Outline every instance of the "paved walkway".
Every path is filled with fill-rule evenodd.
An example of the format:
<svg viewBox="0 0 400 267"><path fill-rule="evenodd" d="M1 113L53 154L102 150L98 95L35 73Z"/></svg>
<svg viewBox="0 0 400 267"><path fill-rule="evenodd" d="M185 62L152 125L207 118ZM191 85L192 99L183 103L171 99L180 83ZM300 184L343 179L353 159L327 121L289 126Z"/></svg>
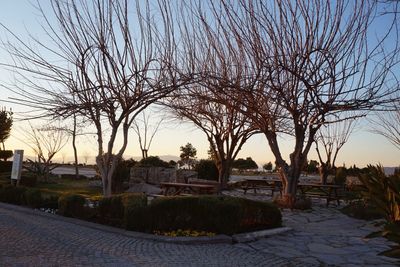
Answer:
<svg viewBox="0 0 400 267"><path fill-rule="evenodd" d="M152 241L134 238L113 232L109 227L110 231L103 231L80 225L79 221L54 215L47 214L43 215L28 209L0 203L0 266L119 266L263 266L308 266L296 261L285 259L267 252L261 252L246 245L218 244L196 245L182 245ZM70 223L75 221L79 224Z"/></svg>
<svg viewBox="0 0 400 267"><path fill-rule="evenodd" d="M376 255L382 251L388 249L391 243L382 238L365 239L365 235L377 230L373 223L347 217L334 208L327 208L315 202L312 212L290 211L283 211L285 225L294 229L290 232L248 243L230 244L182 245L146 240L122 234L110 227L92 228L93 224L59 216L46 214L23 208L0 203L0 266L350 266L400 266L399 262L394 259ZM265 197L248 194L247 197L261 199ZM233 195L243 195L239 191Z"/></svg>
<svg viewBox="0 0 400 267"><path fill-rule="evenodd" d="M376 227L376 222L369 222L348 217L339 211L337 207L331 205L327 209L325 200L317 201L314 200L312 211L283 211L283 224L293 229L292 231L276 236L259 240L250 244L256 250L262 252L267 251L277 256L281 256L292 260L301 261L310 265L331 266L400 266L400 261L395 259L382 256L377 256L377 254L390 248L394 243L388 241L384 238L364 238L369 234L378 230L381 228ZM258 200L263 200L271 198L265 195L259 194L256 195L249 193L245 195L240 190L229 192L230 195Z"/></svg>

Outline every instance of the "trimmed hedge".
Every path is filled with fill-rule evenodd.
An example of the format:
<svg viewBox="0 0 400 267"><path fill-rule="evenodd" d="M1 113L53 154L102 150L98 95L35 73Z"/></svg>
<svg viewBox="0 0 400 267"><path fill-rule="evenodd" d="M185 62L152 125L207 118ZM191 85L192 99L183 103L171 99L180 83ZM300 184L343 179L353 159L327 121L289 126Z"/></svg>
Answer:
<svg viewBox="0 0 400 267"><path fill-rule="evenodd" d="M168 197L155 199L147 208L139 208L134 210L129 216L137 219L126 225L127 229L147 232L152 233L155 231L174 231L180 229L188 229L192 230L213 232L219 234L231 234L277 227L281 226L282 220L281 214L278 208L274 205L269 203L254 201L246 199L223 196L190 196L186 197Z"/></svg>
<svg viewBox="0 0 400 267"><path fill-rule="evenodd" d="M41 190L34 188L28 188L20 186L17 187L12 185L4 185L0 187L0 202L3 202L18 205L24 205L33 208L43 208L58 209L58 196L54 195L46 197L43 196Z"/></svg>
<svg viewBox="0 0 400 267"><path fill-rule="evenodd" d="M16 187L12 185L3 185L0 189L0 202L2 202L19 205L24 205L25 203L24 198L24 194L27 188L23 187Z"/></svg>
<svg viewBox="0 0 400 267"><path fill-rule="evenodd" d="M43 196L42 202L40 206L40 208L49 209L55 210L58 209L58 205L59 197L61 196L57 195L52 195L44 197Z"/></svg>
<svg viewBox="0 0 400 267"><path fill-rule="evenodd" d="M151 233L183 230L203 231L229 235L237 233L277 227L281 226L282 218L280 211L274 204L225 196L209 196L167 197L155 199L147 206L147 196L143 194L127 193L100 199L98 206L94 208L85 207L86 200L83 196L75 194L69 194L44 198L40 190L22 187L15 187L11 185L0 186L0 201L13 204L24 205L34 208L57 208L58 203L58 214L69 217L91 220L95 218L98 222L115 226L122 227L126 229Z"/></svg>
<svg viewBox="0 0 400 267"><path fill-rule="evenodd" d="M140 219L142 218L136 216L144 213L144 212L147 208L147 197L145 194L139 193L130 193L128 194L123 194L122 197L122 201L124 206L124 210L123 225L125 229L130 229L130 227L138 227L136 228L142 227L142 224L146 222Z"/></svg>
<svg viewBox="0 0 400 267"><path fill-rule="evenodd" d="M28 188L24 193L23 198L24 196L24 204L32 208L40 208L42 204L43 200L42 195L40 190L32 188Z"/></svg>
<svg viewBox="0 0 400 267"><path fill-rule="evenodd" d="M21 179L20 177L19 185L29 187L35 187L37 182L37 176L33 174L22 174Z"/></svg>
<svg viewBox="0 0 400 267"><path fill-rule="evenodd" d="M86 201L84 197L80 195L76 194L67 194L60 196L58 200L58 214L62 215L62 216L78 218L85 218L88 216L85 212L85 210L84 205Z"/></svg>
<svg viewBox="0 0 400 267"><path fill-rule="evenodd" d="M10 173L11 173L12 169L13 162L11 161L0 161L0 173L5 173L3 172Z"/></svg>
<svg viewBox="0 0 400 267"><path fill-rule="evenodd" d="M121 226L132 224L135 219L127 215L130 214L134 214L134 210L139 207L145 207L147 204L147 198L144 194L130 193L123 193L125 194L114 195L110 197L100 199L98 206L98 212L97 216L99 222L110 225L114 226L123 227Z"/></svg>

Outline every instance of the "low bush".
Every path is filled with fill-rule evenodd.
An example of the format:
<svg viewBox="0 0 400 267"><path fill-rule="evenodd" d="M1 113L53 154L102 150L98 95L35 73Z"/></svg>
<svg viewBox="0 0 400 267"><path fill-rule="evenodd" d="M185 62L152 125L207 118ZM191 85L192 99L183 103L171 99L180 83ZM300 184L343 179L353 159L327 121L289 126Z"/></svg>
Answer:
<svg viewBox="0 0 400 267"><path fill-rule="evenodd" d="M218 181L218 177L219 175L218 170L213 160L201 160L196 164L195 168L195 172L196 170L198 174L198 178L203 179L209 180Z"/></svg>
<svg viewBox="0 0 400 267"><path fill-rule="evenodd" d="M147 198L145 194L137 193L131 193L127 194L123 194L122 201L124 206L124 210L123 225L127 230L135 228L138 229L142 229L146 220L142 220L141 218L145 213L147 209Z"/></svg>
<svg viewBox="0 0 400 267"><path fill-rule="evenodd" d="M53 195L45 196L41 196L43 197L42 202L40 208L55 210L59 209L58 208L59 195L55 195L55 194Z"/></svg>
<svg viewBox="0 0 400 267"><path fill-rule="evenodd" d="M377 208L370 204L363 202L365 201L359 200L361 201L355 201L346 206L341 209L341 212L351 217L364 220L373 220L383 218L383 214Z"/></svg>
<svg viewBox="0 0 400 267"><path fill-rule="evenodd" d="M32 208L37 208L41 207L42 203L42 195L40 190L32 188L28 188L24 193L23 198L24 196L24 204Z"/></svg>
<svg viewBox="0 0 400 267"><path fill-rule="evenodd" d="M188 229L198 231L202 231L213 232L219 234L231 234L262 229L277 227L281 225L281 214L279 210L275 205L268 203L249 200L245 199L222 196L190 196L186 197L168 197L156 199L146 208L142 207L134 210L134 214L128 214L136 219L131 221L134 225L128 223L127 228L131 230L145 231L151 233L159 231L164 232L176 231L180 229Z"/></svg>
<svg viewBox="0 0 400 267"><path fill-rule="evenodd" d="M12 166L13 162L11 161L0 161L0 173L11 173L12 169Z"/></svg>
<svg viewBox="0 0 400 267"><path fill-rule="evenodd" d="M102 198L99 200L97 217L99 222L105 224L120 227L124 225L134 224L135 218L126 214L135 214L135 208L145 207L147 204L147 198L144 194L128 193L123 194L115 195L106 198Z"/></svg>
<svg viewBox="0 0 400 267"><path fill-rule="evenodd" d="M334 183L337 185L344 185L346 183L347 177L347 172L345 167L340 167L336 169L336 173L334 179Z"/></svg>
<svg viewBox="0 0 400 267"><path fill-rule="evenodd" d="M101 198L98 203L98 218L99 222L105 224L115 226L121 226L124 212L124 207L122 203L122 199L121 195L116 195L109 197L105 198Z"/></svg>
<svg viewBox="0 0 400 267"><path fill-rule="evenodd" d="M18 187L11 185L3 185L0 189L0 202L3 202L12 204L21 205L25 204L24 201L24 194L27 188L23 187Z"/></svg>
<svg viewBox="0 0 400 267"><path fill-rule="evenodd" d="M30 187L35 187L37 182L37 176L33 174L23 174L20 179L19 184L23 186Z"/></svg>
<svg viewBox="0 0 400 267"><path fill-rule="evenodd" d="M85 203L85 199L83 196L76 194L66 194L59 197L58 202L58 214L62 215L62 216L78 218L87 218L87 214L85 214L85 209L84 205Z"/></svg>
<svg viewBox="0 0 400 267"><path fill-rule="evenodd" d="M118 163L115 171L112 178L112 192L115 193L120 193L124 191L124 182L128 182L130 178L130 170L136 163L133 159L129 160L125 160L121 159Z"/></svg>

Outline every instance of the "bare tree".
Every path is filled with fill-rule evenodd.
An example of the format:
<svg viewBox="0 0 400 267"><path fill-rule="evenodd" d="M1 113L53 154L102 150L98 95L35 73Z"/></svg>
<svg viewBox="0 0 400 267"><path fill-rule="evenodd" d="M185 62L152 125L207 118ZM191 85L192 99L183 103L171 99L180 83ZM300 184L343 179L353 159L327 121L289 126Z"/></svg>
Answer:
<svg viewBox="0 0 400 267"><path fill-rule="evenodd" d="M29 131L24 131L25 138L21 140L31 148L35 154L36 160L31 162L31 167L28 167L28 170L32 171L41 176L47 182L49 174L54 167L52 161L54 157L68 142L68 137L65 131L61 130L61 126L50 125L42 127L35 127L31 125Z"/></svg>
<svg viewBox="0 0 400 267"><path fill-rule="evenodd" d="M13 101L27 105L40 112L39 115L66 118L76 115L84 118L95 127L97 136L97 154L96 161L103 183L103 192L105 196L111 196L111 180L117 164L126 149L128 141L128 132L136 116L151 104L167 95L183 81L190 80L176 75L170 68L174 57L175 45L170 33L173 29L169 25L168 11L164 9L157 16L151 12L158 10L146 2L142 3L136 2L136 9L131 7L134 3L128 0L118 1L94 0L96 1L71 0L61 1L51 0L51 12L38 6L44 20L43 28L47 38L35 38L31 35L31 42L25 42L9 30L12 40L5 43L9 52L13 56L14 64L7 64L19 78L19 84L12 89L21 96ZM122 145L117 148L114 143L119 133L122 138ZM159 9L163 8L161 0ZM155 16L158 20L154 21Z"/></svg>
<svg viewBox="0 0 400 267"><path fill-rule="evenodd" d="M211 91L206 88L198 89L191 90L190 94L182 94L170 100L169 105L173 112L177 117L191 122L205 134L210 144L210 150L211 154L219 173L219 181L223 187L227 185L229 178L233 162L237 156L243 145L256 131L250 124L244 115L230 105L225 105L220 102L212 101L214 97L210 95ZM217 97L220 101L221 96ZM226 101L230 100L228 96Z"/></svg>
<svg viewBox="0 0 400 267"><path fill-rule="evenodd" d="M319 128L326 123L333 123L327 119L347 111L356 111L355 116L360 116L360 112L371 109L388 100L388 96L396 90L390 83L391 68L396 64L396 43L393 51L384 51L384 43L394 24L390 25L387 31L373 32L370 27L373 22L376 11L375 3L368 1L358 1L350 3L344 0L339 0L334 2L318 0L306 1L248 1L242 1L216 3L209 1L212 12L212 18L208 20L208 25L215 31L222 28L228 38L235 41L234 49L241 53L246 52L245 61L248 75L243 77L246 82L239 88L231 87L225 94L233 96L242 103L241 112L251 119L265 135L276 160L276 164L283 184L283 202L293 206L295 200L298 180ZM282 134L294 135L294 146L288 162L284 159L278 137Z"/></svg>
<svg viewBox="0 0 400 267"><path fill-rule="evenodd" d="M338 122L331 124L326 124L322 126L316 136L315 141L316 149L318 156L320 164L319 171L320 171L321 181L322 184L326 184L328 176L331 171L335 169L335 165L337 157L340 151L344 145L348 140L356 125L356 121L352 119Z"/></svg>
<svg viewBox="0 0 400 267"><path fill-rule="evenodd" d="M149 150L154 137L158 131L161 124L164 120L164 118L163 117L158 120L154 125L150 124L150 120L152 113L150 112L146 115L146 111L142 111L142 119L138 119L140 118L135 119L132 125L133 130L137 134L140 147L142 154L142 158L144 159L148 157L148 152Z"/></svg>
<svg viewBox="0 0 400 267"><path fill-rule="evenodd" d="M78 118L76 114L72 114L72 127L70 126L65 126L61 129L60 130L64 131L69 135L71 136L72 140L72 145L74 157L74 162L75 174L76 178L79 178L79 161L78 157L77 138L80 136L94 134L87 131L83 131L84 125L85 125L85 121L78 122Z"/></svg>
<svg viewBox="0 0 400 267"><path fill-rule="evenodd" d="M178 118L191 122L205 134L210 145L211 154L219 173L219 181L223 189L227 186L233 162L244 144L252 135L258 132L246 115L241 112L239 108L244 108L241 102L226 94L226 90L233 88L240 91L246 81L242 81L248 74L246 68L243 64L245 55L235 44L223 30L210 29L206 15L202 11L201 2L187 2L179 7L180 12L179 26L180 32L181 48L184 52L180 61L181 71L188 73L201 73L201 77L192 83L177 90L165 103Z"/></svg>
<svg viewBox="0 0 400 267"><path fill-rule="evenodd" d="M373 132L381 135L388 139L389 141L399 149L400 149L400 101L395 101L392 106L390 110L387 110L377 113L377 118L372 120L371 121L373 125Z"/></svg>

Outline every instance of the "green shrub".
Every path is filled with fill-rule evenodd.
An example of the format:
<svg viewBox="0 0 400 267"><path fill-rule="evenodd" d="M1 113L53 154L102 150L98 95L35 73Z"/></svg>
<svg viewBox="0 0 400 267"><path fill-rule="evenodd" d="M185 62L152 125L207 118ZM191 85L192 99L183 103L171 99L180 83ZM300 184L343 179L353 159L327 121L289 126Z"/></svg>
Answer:
<svg viewBox="0 0 400 267"><path fill-rule="evenodd" d="M143 229L144 225L146 222L145 218L145 214L147 206L147 198L145 194L139 193L131 193L122 195L122 200L124 207L124 211L123 224L126 229Z"/></svg>
<svg viewBox="0 0 400 267"><path fill-rule="evenodd" d="M0 173L5 173L3 172L11 173L12 169L12 166L13 162L11 161L0 161Z"/></svg>
<svg viewBox="0 0 400 267"><path fill-rule="evenodd" d="M165 161L164 161L157 156L149 156L146 158L142 159L137 163L134 164L138 167L162 167L167 168L171 167L169 163Z"/></svg>
<svg viewBox="0 0 400 267"><path fill-rule="evenodd" d="M42 196L43 197L42 202L40 206L40 208L49 209L55 210L58 209L58 203L60 196L58 195L51 195L46 197Z"/></svg>
<svg viewBox="0 0 400 267"><path fill-rule="evenodd" d="M386 221L384 229L379 232L371 234L369 237L382 236L390 240L398 243L398 245L392 246L392 248L379 254L382 255L400 258L400 176L398 173L392 176L388 177L385 174L382 166L375 166L368 165L368 171L361 175L360 175L359 179L367 189L364 193L364 199L368 201L374 205L380 213L384 215Z"/></svg>
<svg viewBox="0 0 400 267"><path fill-rule="evenodd" d="M379 219L383 217L383 215L377 208L370 204L363 201L355 201L341 209L341 212L351 217L364 220L372 220Z"/></svg>
<svg viewBox="0 0 400 267"><path fill-rule="evenodd" d="M124 225L131 225L136 223L135 212L137 208L145 207L147 204L147 198L144 194L130 193L123 193L125 194L114 195L110 197L106 198L100 198L98 206L98 221L102 223L114 226L120 227Z"/></svg>
<svg viewBox="0 0 400 267"><path fill-rule="evenodd" d="M19 205L25 204L24 201L24 194L27 188L23 187L18 187L11 185L3 185L0 189L0 202L2 202Z"/></svg>
<svg viewBox="0 0 400 267"><path fill-rule="evenodd" d="M58 214L62 215L62 216L78 218L86 218L88 214L85 214L85 210L84 206L85 202L85 198L83 196L75 194L66 194L61 196L58 200Z"/></svg>
<svg viewBox="0 0 400 267"><path fill-rule="evenodd" d="M367 189L363 194L364 198L369 201L384 215L387 222L391 222L400 221L400 176L395 176L387 177L384 172L382 166L377 166L375 167L370 165L368 168L368 172L359 176L360 180Z"/></svg>
<svg viewBox="0 0 400 267"><path fill-rule="evenodd" d="M116 195L109 197L105 197L99 200L98 207L98 218L101 223L110 225L115 226L120 226L122 223L123 216L124 212L124 208L121 195Z"/></svg>
<svg viewBox="0 0 400 267"><path fill-rule="evenodd" d="M129 160L125 160L121 159L118 163L115 171L112 178L112 192L115 193L119 193L124 191L124 190L123 186L125 181L129 181L130 177L130 170L136 163L133 159Z"/></svg>
<svg viewBox="0 0 400 267"><path fill-rule="evenodd" d="M347 173L346 168L342 167L340 167L336 169L336 173L334 179L334 183L337 185L344 185L346 182L347 177Z"/></svg>
<svg viewBox="0 0 400 267"><path fill-rule="evenodd" d="M164 232L175 231L179 229L188 229L198 231L203 231L212 232L220 234L231 234L249 231L276 227L281 225L281 213L277 207L269 203L254 201L245 199L222 196L190 196L186 197L169 197L154 199L152 203L145 208L141 207L135 210L135 216L134 225L130 224L127 225L128 229L149 232L161 231Z"/></svg>
<svg viewBox="0 0 400 267"><path fill-rule="evenodd" d="M20 179L19 184L23 186L30 187L35 187L37 182L37 176L33 174L23 174Z"/></svg>
<svg viewBox="0 0 400 267"><path fill-rule="evenodd" d="M32 188L28 188L24 193L24 203L28 206L32 208L37 208L41 207L42 201L42 195L40 190Z"/></svg>
<svg viewBox="0 0 400 267"><path fill-rule="evenodd" d="M201 160L196 164L195 169L198 174L198 178L202 179L218 181L218 179L219 175L218 170L213 160Z"/></svg>
<svg viewBox="0 0 400 267"><path fill-rule="evenodd" d="M282 216L280 211L274 204L266 202L257 201L246 199L240 199L239 203L241 206L242 211L241 218L240 227L238 232L244 232L279 227L282 223Z"/></svg>

